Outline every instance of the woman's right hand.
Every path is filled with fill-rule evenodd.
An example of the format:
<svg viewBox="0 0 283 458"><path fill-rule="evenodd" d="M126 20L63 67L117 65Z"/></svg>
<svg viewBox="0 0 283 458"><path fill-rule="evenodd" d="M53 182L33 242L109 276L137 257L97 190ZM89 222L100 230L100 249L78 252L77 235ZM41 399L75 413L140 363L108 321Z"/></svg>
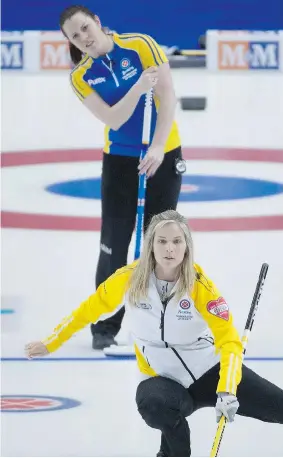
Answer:
<svg viewBox="0 0 283 458"><path fill-rule="evenodd" d="M141 94L143 94L147 92L152 88L155 86L158 81L158 72L157 67L149 67L148 69L144 70L137 82L136 84L141 92Z"/></svg>
<svg viewBox="0 0 283 458"><path fill-rule="evenodd" d="M45 356L50 352L46 349L48 348L40 341L36 341L38 342L32 342L26 345L25 348L26 355L28 359L32 359L36 357L40 357Z"/></svg>

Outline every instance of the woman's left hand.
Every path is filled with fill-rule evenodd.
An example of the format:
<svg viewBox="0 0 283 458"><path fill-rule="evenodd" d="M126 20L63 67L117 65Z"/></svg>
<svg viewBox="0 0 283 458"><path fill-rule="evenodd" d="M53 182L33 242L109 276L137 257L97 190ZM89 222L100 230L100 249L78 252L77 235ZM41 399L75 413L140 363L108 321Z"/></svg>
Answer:
<svg viewBox="0 0 283 458"><path fill-rule="evenodd" d="M145 156L141 161L138 167L139 173L139 175L146 174L148 178L154 175L156 171L161 164L164 158L164 146L153 146L148 148L148 150Z"/></svg>
<svg viewBox="0 0 283 458"><path fill-rule="evenodd" d="M224 415L228 422L233 422L237 411L239 407L239 403L237 398L235 395L228 393L218 393L218 395L217 402L215 407L216 411L216 421L219 422L221 418L222 415Z"/></svg>

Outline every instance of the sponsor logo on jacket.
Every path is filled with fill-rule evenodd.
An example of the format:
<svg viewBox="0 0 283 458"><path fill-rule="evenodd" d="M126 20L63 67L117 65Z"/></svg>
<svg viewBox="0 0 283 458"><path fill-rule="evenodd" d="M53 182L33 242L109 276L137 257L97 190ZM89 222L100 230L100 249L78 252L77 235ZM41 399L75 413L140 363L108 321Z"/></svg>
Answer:
<svg viewBox="0 0 283 458"><path fill-rule="evenodd" d="M121 61L121 68L124 69L128 68L130 65L130 60L126 58L123 58Z"/></svg>
<svg viewBox="0 0 283 458"><path fill-rule="evenodd" d="M176 316L178 320L190 320L194 317L193 316L190 309L191 309L191 302L187 299L182 299L179 303L178 311Z"/></svg>
<svg viewBox="0 0 283 458"><path fill-rule="evenodd" d="M97 78L93 80L94 79L90 79L89 78L88 83L90 86L94 86L98 84L102 83L106 81L106 78L104 77L101 77Z"/></svg>
<svg viewBox="0 0 283 458"><path fill-rule="evenodd" d="M145 303L139 303L138 302L137 307L143 309L148 309L146 310L152 309L152 308L151 304Z"/></svg>
<svg viewBox="0 0 283 458"><path fill-rule="evenodd" d="M122 74L122 78L123 80L127 80L130 78L131 78L137 74L137 68L131 65L130 61L127 59L122 59L121 64Z"/></svg>
<svg viewBox="0 0 283 458"><path fill-rule="evenodd" d="M208 302L207 307L208 312L215 316L225 320L228 321L229 319L229 309L228 305L223 297L220 297L216 300L215 300Z"/></svg>

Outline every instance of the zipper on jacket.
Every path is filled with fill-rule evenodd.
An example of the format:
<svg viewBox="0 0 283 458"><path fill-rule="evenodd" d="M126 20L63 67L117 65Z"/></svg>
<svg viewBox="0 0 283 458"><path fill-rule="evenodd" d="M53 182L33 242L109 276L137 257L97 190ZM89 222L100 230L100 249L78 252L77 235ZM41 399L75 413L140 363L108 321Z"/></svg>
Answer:
<svg viewBox="0 0 283 458"><path fill-rule="evenodd" d="M163 313L161 310L161 323L160 321L161 337L162 341L164 341L166 347L168 348L168 344L164 339L164 320L166 309L167 306L169 302L173 297L176 294L174 293L169 296L169 297L162 301L161 301L164 308L164 309ZM190 375L194 382L196 381L196 379L193 374L187 366L179 354L174 348L170 347L170 348L178 358L184 367Z"/></svg>
<svg viewBox="0 0 283 458"><path fill-rule="evenodd" d="M173 348L171 348L171 349L180 361L184 367L190 375L194 382L196 381L196 379L193 374L187 366L186 364L177 351Z"/></svg>
<svg viewBox="0 0 283 458"><path fill-rule="evenodd" d="M143 354L149 366L150 367L151 367L147 357L145 354L145 346L143 346L142 349Z"/></svg>
<svg viewBox="0 0 283 458"><path fill-rule="evenodd" d="M165 343L164 336L164 318L165 312L162 312L161 310L161 319L160 323L161 335L161 340L164 341L166 347L168 347L168 343L166 341Z"/></svg>
<svg viewBox="0 0 283 458"><path fill-rule="evenodd" d="M199 336L198 341L204 340L211 344L212 345L214 345L214 339L211 337L206 338L200 337Z"/></svg>
<svg viewBox="0 0 283 458"><path fill-rule="evenodd" d="M164 320L166 309L167 306L169 302L173 297L175 293L173 293L167 298L162 301L161 301L164 308L164 309L163 313L161 310L161 319L160 323L161 335L161 340L164 341L166 348L167 346L168 348L168 344L164 339Z"/></svg>
<svg viewBox="0 0 283 458"><path fill-rule="evenodd" d="M109 67L102 59L102 63L110 72L111 73L116 85L116 87L119 87L119 82L112 68L112 62L107 53L106 56L109 62Z"/></svg>

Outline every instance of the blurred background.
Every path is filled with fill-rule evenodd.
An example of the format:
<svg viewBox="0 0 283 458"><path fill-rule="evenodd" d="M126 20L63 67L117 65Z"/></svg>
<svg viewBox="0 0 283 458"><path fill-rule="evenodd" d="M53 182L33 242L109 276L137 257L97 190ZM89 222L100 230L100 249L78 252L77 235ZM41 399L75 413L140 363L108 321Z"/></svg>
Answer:
<svg viewBox="0 0 283 458"><path fill-rule="evenodd" d="M169 46L176 45L184 49L196 49L199 37L209 29L228 30L274 30L282 29L283 18L283 8L281 0L274 0L259 2L255 0L216 0L212 2L205 0L198 2L194 0L177 0L166 4L160 0L136 0L134 9L131 0L122 0L118 2L114 0L98 0L94 2L90 0L85 0L83 4L93 10L101 17L103 24L122 33L124 31L138 31L155 36L158 42ZM64 0L50 0L45 3L38 0L2 0L2 30L10 31L35 30L58 30L58 19L61 11L68 6L80 2Z"/></svg>
<svg viewBox="0 0 283 458"><path fill-rule="evenodd" d="M100 181L104 126L86 110L74 94L69 83L70 63L67 43L58 28L59 15L64 8L78 2L63 0L3 0L2 4L1 27L1 297L1 455L7 456L155 456L159 446L159 433L146 427L137 413L134 399L138 376L134 359L111 358L92 350L90 329L86 328L47 360L26 361L23 348L26 342L43 339L62 318L94 291L101 219ZM258 1L254 0L210 0L141 1L88 0L83 3L100 16L102 24L119 33L134 32L149 34L163 47L169 58L177 98L176 119L179 125L187 171L184 176L178 210L187 217L194 234L196 260L214 281L229 303L238 329L242 333L262 262L268 262L270 267L248 349L246 365L283 388L283 128L283 0ZM282 427L239 417L234 425L227 429L221 448L221 456L283 456ZM189 419L193 439L192 456L208 456L216 428L213 409L203 409ZM126 321L120 334L121 341L128 335ZM129 252L129 263L133 258L133 242Z"/></svg>

